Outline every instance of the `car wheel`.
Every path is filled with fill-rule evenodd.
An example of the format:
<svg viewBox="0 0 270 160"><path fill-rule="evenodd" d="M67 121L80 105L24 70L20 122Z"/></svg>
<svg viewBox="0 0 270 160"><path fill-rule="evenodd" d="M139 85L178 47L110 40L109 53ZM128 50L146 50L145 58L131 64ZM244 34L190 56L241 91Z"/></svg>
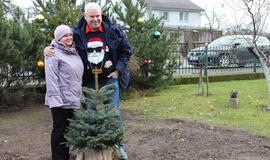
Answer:
<svg viewBox="0 0 270 160"><path fill-rule="evenodd" d="M229 57L225 54L224 54L220 55L220 57L219 62L220 66L224 67L228 67L230 63Z"/></svg>
<svg viewBox="0 0 270 160"><path fill-rule="evenodd" d="M192 65L196 68L201 67L199 66L201 65L197 64Z"/></svg>

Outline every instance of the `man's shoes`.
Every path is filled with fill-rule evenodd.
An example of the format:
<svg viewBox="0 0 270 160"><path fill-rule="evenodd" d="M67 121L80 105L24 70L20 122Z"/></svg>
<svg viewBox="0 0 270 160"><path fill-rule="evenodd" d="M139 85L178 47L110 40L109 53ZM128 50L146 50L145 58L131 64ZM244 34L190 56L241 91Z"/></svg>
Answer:
<svg viewBox="0 0 270 160"><path fill-rule="evenodd" d="M123 147L119 147L120 156L119 160L127 160L127 153L125 152Z"/></svg>

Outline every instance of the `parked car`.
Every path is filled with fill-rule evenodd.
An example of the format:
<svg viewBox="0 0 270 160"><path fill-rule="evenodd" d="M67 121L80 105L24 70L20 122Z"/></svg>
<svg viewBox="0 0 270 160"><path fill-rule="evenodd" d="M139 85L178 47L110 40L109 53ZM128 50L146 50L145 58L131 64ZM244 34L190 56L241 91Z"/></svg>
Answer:
<svg viewBox="0 0 270 160"><path fill-rule="evenodd" d="M232 64L236 64L238 66L243 66L249 63L253 63L254 61L254 57L252 53L247 49L251 46L253 37L250 35L231 35L229 36L224 36L217 39L212 42L208 45L208 65L211 66L218 66L227 67ZM196 48L188 52L188 57L187 55L189 65L198 66L202 66L205 62L205 58L206 48L207 47L204 46ZM266 37L260 36L257 39L256 44L260 47L265 49L270 47L270 42Z"/></svg>

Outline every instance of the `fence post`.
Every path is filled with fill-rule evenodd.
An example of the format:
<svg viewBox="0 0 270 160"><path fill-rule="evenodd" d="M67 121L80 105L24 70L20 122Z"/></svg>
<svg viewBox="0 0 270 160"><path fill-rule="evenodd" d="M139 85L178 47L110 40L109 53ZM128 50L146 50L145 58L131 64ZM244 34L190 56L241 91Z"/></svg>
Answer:
<svg viewBox="0 0 270 160"><path fill-rule="evenodd" d="M254 60L253 71L256 72L256 57L254 55Z"/></svg>
<svg viewBox="0 0 270 160"><path fill-rule="evenodd" d="M205 67L204 70L205 68L204 74L207 75L207 71L208 61L208 43L206 43L205 48L205 53L206 51L205 58Z"/></svg>

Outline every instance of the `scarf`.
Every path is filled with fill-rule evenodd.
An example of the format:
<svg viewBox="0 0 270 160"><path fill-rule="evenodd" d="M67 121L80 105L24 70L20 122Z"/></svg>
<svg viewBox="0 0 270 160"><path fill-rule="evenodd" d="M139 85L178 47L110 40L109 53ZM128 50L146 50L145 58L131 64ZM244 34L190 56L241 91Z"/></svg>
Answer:
<svg viewBox="0 0 270 160"><path fill-rule="evenodd" d="M73 42L71 46L72 47L66 47L65 44L59 41L56 41L54 38L51 44L53 46L56 48L63 50L65 53L70 54L77 54L77 51L75 47L75 43Z"/></svg>

